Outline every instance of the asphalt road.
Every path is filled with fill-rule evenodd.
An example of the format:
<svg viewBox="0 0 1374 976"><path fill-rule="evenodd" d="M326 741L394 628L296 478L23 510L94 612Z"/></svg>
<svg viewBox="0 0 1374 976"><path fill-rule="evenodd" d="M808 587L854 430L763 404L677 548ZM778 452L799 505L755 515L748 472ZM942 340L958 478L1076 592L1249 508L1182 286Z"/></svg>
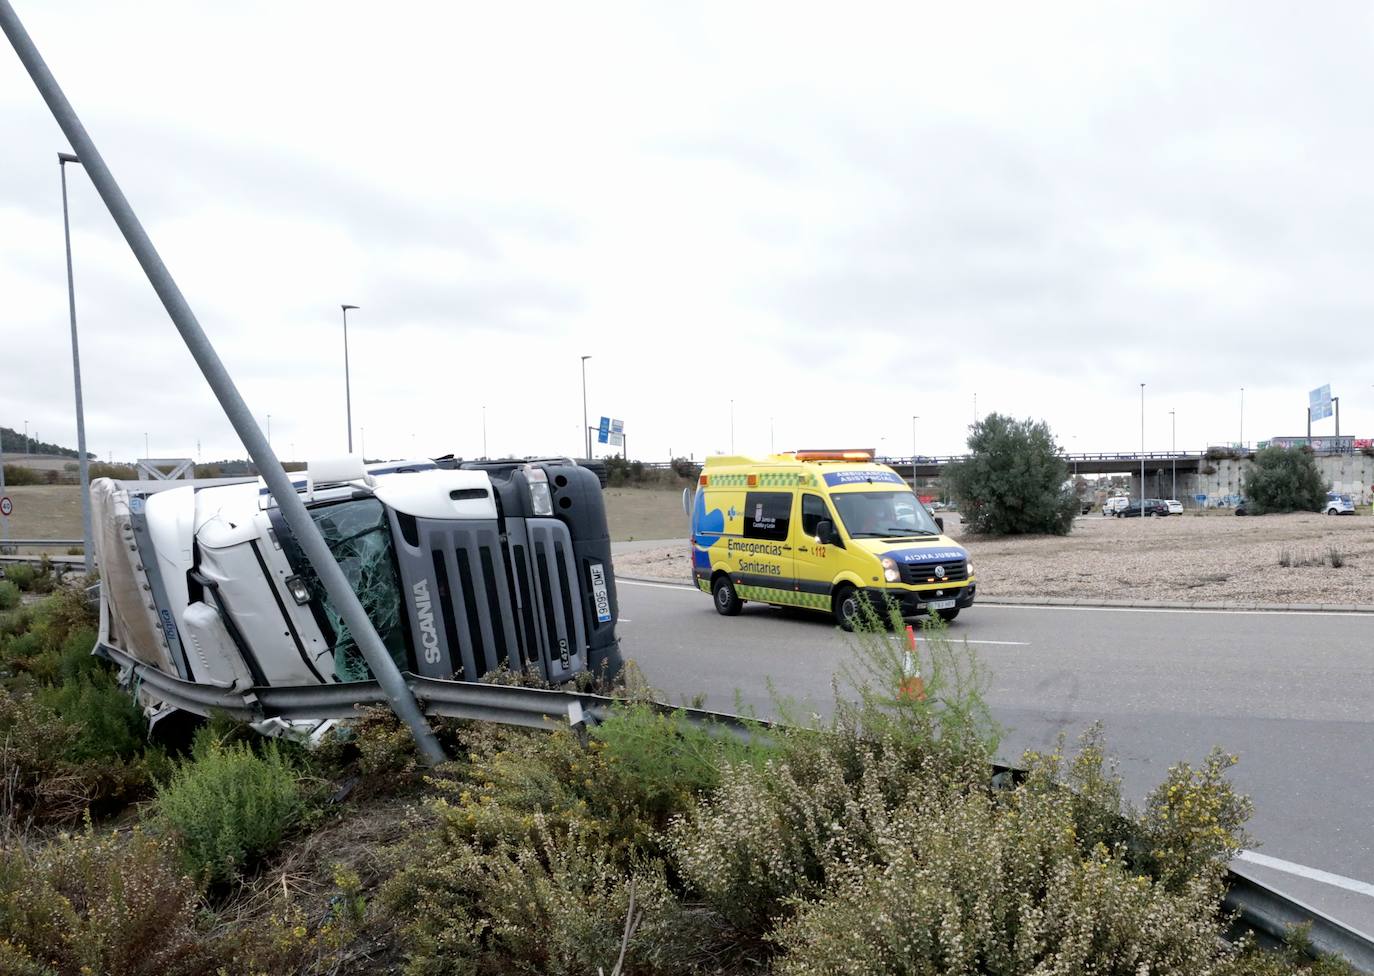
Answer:
<svg viewBox="0 0 1374 976"><path fill-rule="evenodd" d="M1374 934L1374 615L1019 607L985 605L964 612L948 629L951 639L966 639L990 672L989 705L1006 728L1000 757L1014 763L1025 748L1050 748L1062 730L1072 740L1093 721L1103 721L1110 750L1118 758L1127 794L1139 801L1179 759L1198 763L1216 744L1241 756L1232 778L1256 803L1250 827L1260 854L1292 863L1279 870L1247 862L1243 871L1366 932ZM622 649L672 701L705 693L707 707L733 711L736 701L771 715L770 681L777 694L826 714L833 675L847 652L845 638L823 617L750 605L735 619L716 615L709 597L689 587L619 580ZM1339 875L1345 884L1313 880L1312 871Z"/></svg>

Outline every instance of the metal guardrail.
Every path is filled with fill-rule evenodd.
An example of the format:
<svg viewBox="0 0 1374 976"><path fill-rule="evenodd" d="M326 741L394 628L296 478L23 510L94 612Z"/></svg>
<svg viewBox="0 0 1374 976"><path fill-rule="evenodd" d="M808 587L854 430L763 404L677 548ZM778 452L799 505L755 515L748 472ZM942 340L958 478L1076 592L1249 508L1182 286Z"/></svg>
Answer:
<svg viewBox="0 0 1374 976"><path fill-rule="evenodd" d="M319 721L352 717L359 707L388 704L377 681L311 686L253 688L242 692L185 681L139 662L123 651L100 642L94 650L125 669L130 681L151 688L165 703L203 716L219 711L248 723L271 719ZM406 673L403 677L426 715L547 729L563 723L594 725L604 721L621 700L578 692L440 680ZM1321 952L1344 959L1359 971L1374 974L1374 937L1348 926L1233 869L1228 869L1225 909L1237 913L1242 924L1270 942L1280 942L1295 925L1307 926L1312 945ZM650 706L662 712L678 714L693 724L744 738L767 734L776 724L737 715L651 702ZM1016 780L1020 770L994 763L992 770L995 785Z"/></svg>
<svg viewBox="0 0 1374 976"><path fill-rule="evenodd" d="M0 541L0 546L54 547L61 547L66 548L83 546L83 541L79 539L70 540L64 539L5 539Z"/></svg>
<svg viewBox="0 0 1374 976"><path fill-rule="evenodd" d="M1229 869L1224 907L1227 911L1237 912L1241 921L1268 941L1282 942L1289 931L1299 926L1307 926L1307 935L1313 947L1321 953L1343 959L1359 972L1374 973L1374 937L1345 925L1316 909L1266 886L1238 870Z"/></svg>

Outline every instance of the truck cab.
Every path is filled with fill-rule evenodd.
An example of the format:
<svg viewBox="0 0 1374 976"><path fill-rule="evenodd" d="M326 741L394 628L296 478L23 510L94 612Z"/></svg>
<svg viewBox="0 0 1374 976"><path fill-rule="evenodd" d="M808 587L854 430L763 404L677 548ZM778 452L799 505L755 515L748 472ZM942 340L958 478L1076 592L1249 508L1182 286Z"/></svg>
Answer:
<svg viewBox="0 0 1374 976"><path fill-rule="evenodd" d="M622 665L615 633L617 609L605 513L597 476L565 459L464 463L446 459L364 465L357 457L313 465L293 478L296 489L400 671L432 678L473 681L504 666L560 684L589 671L615 673ZM347 683L373 676L263 481L127 482L98 479L92 485L102 583L102 643L182 680L242 691L263 686Z"/></svg>

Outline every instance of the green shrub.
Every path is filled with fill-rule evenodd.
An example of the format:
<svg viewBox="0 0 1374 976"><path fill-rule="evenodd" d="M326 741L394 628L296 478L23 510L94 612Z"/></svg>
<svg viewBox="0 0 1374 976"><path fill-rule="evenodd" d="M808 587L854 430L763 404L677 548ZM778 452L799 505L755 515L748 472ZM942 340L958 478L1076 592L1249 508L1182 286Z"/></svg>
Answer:
<svg viewBox="0 0 1374 976"><path fill-rule="evenodd" d="M9 566L6 570L6 578L14 584L22 591L26 592L33 589L34 582L38 575L36 567L26 563L17 563Z"/></svg>
<svg viewBox="0 0 1374 976"><path fill-rule="evenodd" d="M661 863L651 860L627 867L611 857L599 837L585 835L578 828L555 833L536 815L532 840L518 846L501 843L489 849L479 844L464 844L432 850L386 884L383 895L389 911L402 918L408 946L406 971L409 975L543 973L571 976L614 971L625 940L623 972L649 974L702 972L708 944L701 914L687 911L670 893Z"/></svg>
<svg viewBox="0 0 1374 976"><path fill-rule="evenodd" d="M87 830L62 838L33 853L16 848L0 850L0 971L11 973L129 976L204 973L212 964L197 928L198 894L195 884L176 870L172 855L161 842L137 830L125 837Z"/></svg>
<svg viewBox="0 0 1374 976"><path fill-rule="evenodd" d="M1310 451L1298 448L1267 447L1256 453L1252 467L1243 480L1243 491L1252 514L1263 514L1297 511L1321 511L1330 485L1323 478Z"/></svg>
<svg viewBox="0 0 1374 976"><path fill-rule="evenodd" d="M1104 974L1171 973L1182 976L1211 971L1219 959L1220 887L1197 882L1176 893L1164 891L1147 877L1133 873L1120 857L1101 844L1084 853L1076 841L1071 805L1065 796L1020 794L1010 816L1000 798L978 791L942 795L935 791L916 796L892 818L878 858L860 866L821 899L805 906L776 935L783 954L776 969L779 974L905 972L935 972Z"/></svg>
<svg viewBox="0 0 1374 976"><path fill-rule="evenodd" d="M147 794L166 757L158 750L139 753L145 735L142 715L123 691L86 682L77 685L26 692L0 690L0 782L9 782L8 809L0 808L0 821L72 822L89 810L108 811Z"/></svg>
<svg viewBox="0 0 1374 976"><path fill-rule="evenodd" d="M0 580L0 611L10 611L19 607L21 600L20 587L11 579Z"/></svg>
<svg viewBox="0 0 1374 976"><path fill-rule="evenodd" d="M259 755L243 743L220 744L208 736L198 734L192 760L179 766L167 784L157 789L157 814L177 838L186 871L213 882L227 882L273 851L306 810L304 796L294 772L274 742L266 742Z"/></svg>
<svg viewBox="0 0 1374 976"><path fill-rule="evenodd" d="M34 469L18 465L4 464L4 471L5 482L8 487L38 485L45 482L40 472Z"/></svg>
<svg viewBox="0 0 1374 976"><path fill-rule="evenodd" d="M642 702L631 702L614 709L606 720L591 730L592 739L604 747L603 758L614 772L614 780L636 796L637 814L660 828L667 823L669 817L688 808L696 798L718 786L723 769L730 764L760 764L772 750L761 744L746 742L724 731L717 734L686 721L681 712L663 713Z"/></svg>
<svg viewBox="0 0 1374 976"><path fill-rule="evenodd" d="M1070 486L1065 487L1069 473L1047 424L1030 420L1019 421L994 413L974 423L968 440L969 458L946 467L941 473L946 485L958 501L964 526L972 532L993 535L1037 533L1068 534L1079 504Z"/></svg>
<svg viewBox="0 0 1374 976"><path fill-rule="evenodd" d="M147 725L141 709L128 692L118 686L108 671L102 669L72 676L57 686L41 689L37 694L38 701L75 730L63 753L64 758L75 763L94 762L117 758L129 759L140 755L146 743Z"/></svg>

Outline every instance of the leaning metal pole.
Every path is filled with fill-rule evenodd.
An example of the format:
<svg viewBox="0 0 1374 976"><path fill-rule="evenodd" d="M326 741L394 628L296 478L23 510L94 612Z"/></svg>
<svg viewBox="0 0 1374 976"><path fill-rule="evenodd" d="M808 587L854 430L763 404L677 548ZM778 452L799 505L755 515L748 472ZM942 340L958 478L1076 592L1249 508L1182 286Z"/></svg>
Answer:
<svg viewBox="0 0 1374 976"><path fill-rule="evenodd" d="M0 24L111 214L255 464L329 596L340 613L397 715L408 725L423 755L436 763L446 758L416 701L322 537L209 340L92 141L14 11L9 0L0 0Z"/></svg>
<svg viewBox="0 0 1374 976"><path fill-rule="evenodd" d="M83 400L76 315L74 296L74 283L69 223L67 183L65 177L65 166L67 162L79 163L78 157L58 152L61 179L65 248L71 334L79 464L79 477L82 497L84 571L88 576L94 571L94 557L88 459L86 447Z"/></svg>

